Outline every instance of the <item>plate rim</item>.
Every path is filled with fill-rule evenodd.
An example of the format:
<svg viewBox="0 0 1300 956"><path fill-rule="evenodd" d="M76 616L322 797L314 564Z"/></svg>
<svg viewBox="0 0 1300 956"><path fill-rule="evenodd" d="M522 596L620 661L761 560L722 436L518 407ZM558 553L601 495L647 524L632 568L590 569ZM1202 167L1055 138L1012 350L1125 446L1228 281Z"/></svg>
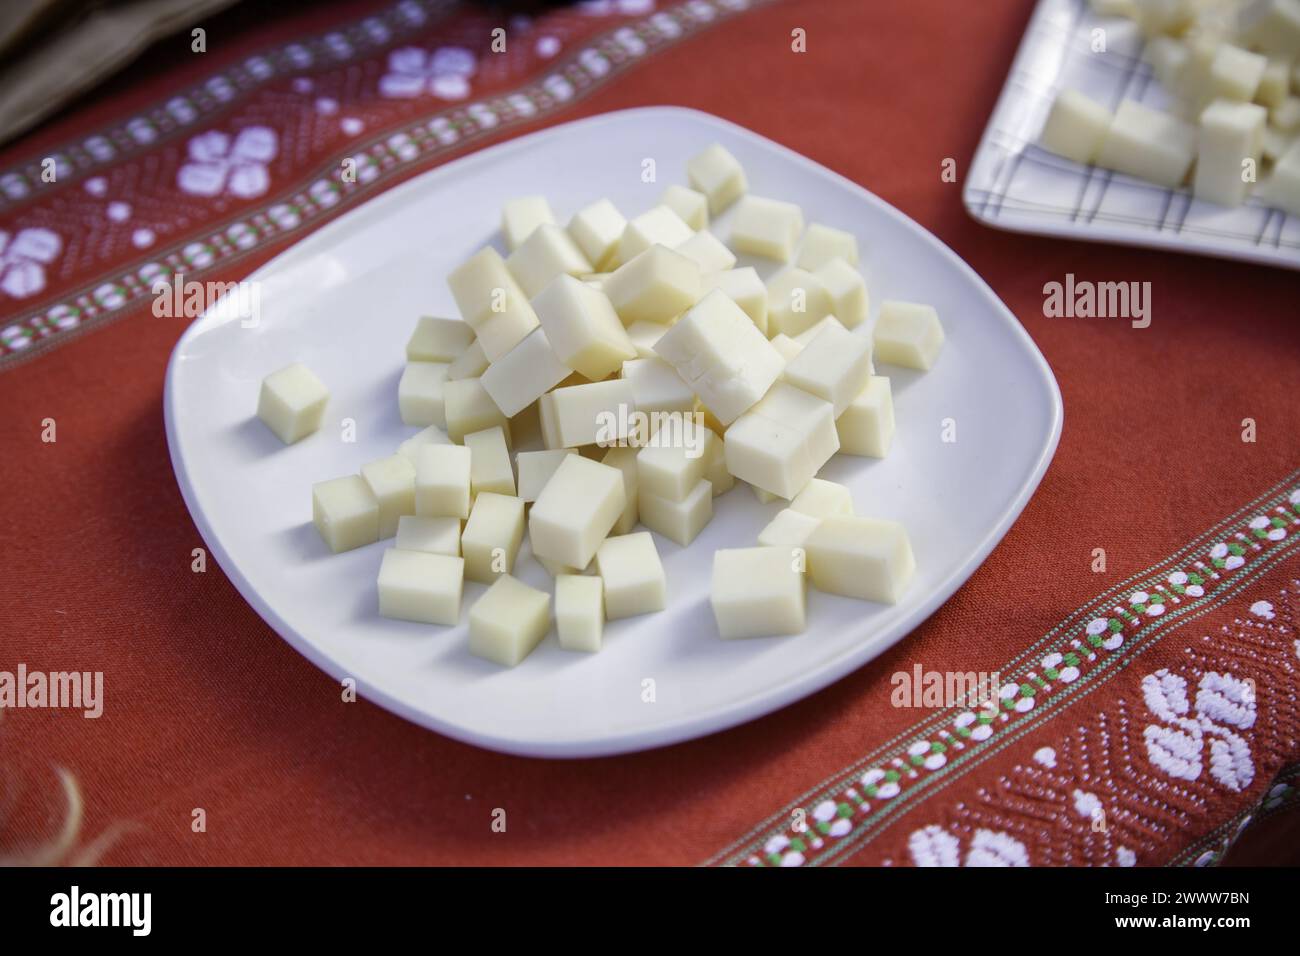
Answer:
<svg viewBox="0 0 1300 956"><path fill-rule="evenodd" d="M1050 399L1048 433L1038 450L1028 476L967 559L917 605L915 622L903 627L886 644L863 643L821 667L798 675L770 691L757 692L714 711L686 716L650 728L621 731L596 738L558 741L523 740L486 733L446 720L410 705L340 666L327 652L294 628L266 601L230 555L201 508L186 463L178 421L178 377L191 340L219 324L211 308L189 325L175 343L166 369L163 406L169 457L186 507L210 553L244 600L280 638L333 680L354 679L358 694L390 713L455 740L497 752L530 757L577 759L639 752L711 735L765 716L838 682L898 643L935 613L979 568L1017 520L1041 482L1060 442L1064 416L1062 397L1052 369L1023 325L977 272L936 235L880 197L838 173L754 131L707 112L679 106L646 106L606 112L557 124L470 153L415 176L348 211L277 254L244 278L253 282L313 251L312 246L326 244L353 225L362 213L370 214L408 192L424 188L428 179L481 162L484 156L497 157L527 148L541 138L553 138L575 127L662 117L684 117L755 140L812 173L878 204L886 214L917 233L985 295L1020 347Z"/></svg>

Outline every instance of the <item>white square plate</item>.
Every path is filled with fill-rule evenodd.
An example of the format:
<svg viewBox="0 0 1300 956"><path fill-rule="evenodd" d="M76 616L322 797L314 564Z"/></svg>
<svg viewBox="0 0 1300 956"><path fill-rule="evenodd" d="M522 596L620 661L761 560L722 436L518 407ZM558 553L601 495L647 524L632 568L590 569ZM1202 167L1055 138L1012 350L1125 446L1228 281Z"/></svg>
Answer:
<svg viewBox="0 0 1300 956"><path fill-rule="evenodd" d="M1175 105L1141 57L1145 41L1132 20L1095 15L1086 0L1040 0L1031 18L1006 83L973 160L963 192L966 208L977 220L1001 229L1083 240L1145 246L1300 268L1300 219L1252 198L1240 207L1230 208L1193 199L1189 189L1175 190L1059 157L1035 145L1057 92L1073 87L1113 110L1126 97L1163 110ZM1105 30L1106 52L1093 52L1093 32Z"/></svg>
<svg viewBox="0 0 1300 956"><path fill-rule="evenodd" d="M1018 322L971 269L928 232L863 189L779 145L712 116L675 107L616 112L559 126L476 153L399 185L315 233L253 275L262 283L261 323L250 329L210 311L181 337L168 370L165 406L171 456L185 500L211 552L250 604L286 641L335 678L354 677L361 695L417 723L479 746L528 755L574 757L633 751L696 737L758 717L820 689L878 655L925 619L974 571L1024 507L1054 452L1063 419L1059 391L1046 363ZM909 297L935 305L949 336L936 367L926 375L881 366L893 379L899 434L887 460L836 456L824 476L851 485L859 512L903 521L909 530L920 569L901 604L884 606L810 592L808 632L801 636L728 642L718 638L707 597L713 551L750 544L779 505L762 505L742 484L715 501L715 519L686 550L657 535L671 599L667 611L611 623L598 655L565 652L552 633L519 667L504 670L467 652L467 609L456 629L380 619L375 578L386 542L338 555L330 554L311 525L310 485L389 454L416 429L401 425L395 396L407 338L419 313L456 314L443 277L481 245L497 242L501 202L516 195L546 194L561 220L597 197L608 196L627 214L650 208L668 183L684 181L686 159L712 142L721 142L745 164L753 192L799 201L808 217L857 234L873 300ZM267 373L296 360L306 362L332 390L326 423L319 433L286 448L254 417L259 382ZM523 548L515 574L550 591L551 579ZM656 161L659 183L642 183L643 159ZM341 442L339 421L356 421L356 443ZM483 593L483 585L466 583L465 610ZM941 441L945 418L955 420L957 442Z"/></svg>

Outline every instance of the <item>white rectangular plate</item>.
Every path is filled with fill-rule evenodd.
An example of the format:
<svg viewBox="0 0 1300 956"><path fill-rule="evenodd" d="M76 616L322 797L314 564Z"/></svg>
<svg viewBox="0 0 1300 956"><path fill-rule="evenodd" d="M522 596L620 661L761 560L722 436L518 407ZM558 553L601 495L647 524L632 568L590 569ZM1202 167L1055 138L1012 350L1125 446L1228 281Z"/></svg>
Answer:
<svg viewBox="0 0 1300 956"><path fill-rule="evenodd" d="M1047 365L1017 321L967 265L926 231L863 189L781 146L715 117L672 107L618 112L563 125L471 155L392 189L302 241L251 277L263 283L261 323L252 329L211 312L193 324L176 346L167 377L165 407L172 461L188 507L214 556L250 604L287 641L336 679L355 678L361 695L417 723L477 745L520 754L574 757L632 751L696 737L760 716L818 690L878 655L929 616L979 565L1026 504L1056 448L1062 417L1059 391ZM810 592L808 632L802 636L726 642L718 638L707 598L714 549L750 545L779 505L763 505L742 485L716 500L713 521L688 549L655 535L668 575L670 602L665 612L610 623L602 652L590 655L562 651L553 633L519 667L504 670L467 652L467 609L485 589L467 582L461 626L446 629L379 618L375 577L386 542L338 555L330 555L311 524L310 485L389 454L416 429L401 425L395 397L407 338L418 314L456 314L443 277L497 234L501 203L514 196L545 193L562 220L596 197L608 196L628 214L651 207L668 183L684 181L687 158L719 141L745 164L753 192L799 201L808 217L857 234L873 299L910 298L935 304L949 335L937 367L925 375L881 366L893 378L898 424L896 444L885 461L836 456L824 476L850 484L859 512L901 520L910 531L919 569L902 603L885 606ZM327 383L333 394L322 431L293 446L283 447L254 416L260 378L292 361L303 361ZM524 548L515 574L549 592L551 579ZM356 443L341 442L339 421L356 421ZM642 182L645 159L655 159L658 183ZM945 419L954 420L957 442L942 441ZM716 223L720 237L729 235L726 215Z"/></svg>
<svg viewBox="0 0 1300 956"><path fill-rule="evenodd" d="M1087 0L1040 0L1033 14L1003 90L977 150L963 192L966 208L977 220L1001 229L1084 240L1137 245L1300 268L1300 220L1253 198L1235 209L1193 199L1188 189L1173 190L1099 168L1081 165L1043 150L1036 142L1055 96L1062 89L1075 88L1113 110L1126 97L1163 110L1174 104L1141 57L1144 41L1136 26L1125 18L1101 17L1092 12ZM1105 52L1093 52L1094 30L1104 30Z"/></svg>

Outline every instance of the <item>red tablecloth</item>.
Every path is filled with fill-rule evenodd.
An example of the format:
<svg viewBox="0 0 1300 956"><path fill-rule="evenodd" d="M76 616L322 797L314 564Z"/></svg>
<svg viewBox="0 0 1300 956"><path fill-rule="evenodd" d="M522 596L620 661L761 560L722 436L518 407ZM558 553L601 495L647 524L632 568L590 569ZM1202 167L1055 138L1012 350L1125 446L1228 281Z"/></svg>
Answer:
<svg viewBox="0 0 1300 956"><path fill-rule="evenodd" d="M103 671L107 704L99 720L52 709L0 710L0 853L31 857L34 844L55 839L52 857L126 863L1084 863L1109 865L1216 862L1245 826L1253 859L1296 857L1295 827L1281 811L1296 800L1300 459L1295 420L1300 383L1296 274L1241 264L995 233L970 221L940 167L949 156L965 169L1001 84L1032 3L660 2L613 0L510 24L510 52L488 54L488 16L430 3L328 4L268 22L223 17L205 55L141 63L107 94L0 153L0 463L0 671ZM833 687L752 725L659 751L593 761L547 762L492 754L425 732L365 702L341 705L338 686L276 638L217 569L192 574L191 550L202 545L170 473L160 402L165 361L185 322L149 314L147 284L160 270L237 279L323 221L435 163L524 130L608 110L655 103L691 105L750 127L863 184L933 231L976 267L1026 326L1058 376L1067 414L1058 455L1022 518L965 587L905 642ZM997 671L1015 684L996 719L890 706L890 676L921 662L927 670ZM1043 286L1070 271L1082 278L1152 282L1153 325L1043 317ZM319 184L348 154L372 158L355 189ZM67 813L60 770L84 802L75 835L55 841ZM60 160L56 183L40 181L44 156ZM807 53L790 52L793 28L806 30ZM507 834L492 832L493 809L507 809ZM568 84L535 85L559 65ZM1093 548L1106 549L1106 571L1092 571ZM1243 419L1256 422L1257 441L1243 442Z"/></svg>

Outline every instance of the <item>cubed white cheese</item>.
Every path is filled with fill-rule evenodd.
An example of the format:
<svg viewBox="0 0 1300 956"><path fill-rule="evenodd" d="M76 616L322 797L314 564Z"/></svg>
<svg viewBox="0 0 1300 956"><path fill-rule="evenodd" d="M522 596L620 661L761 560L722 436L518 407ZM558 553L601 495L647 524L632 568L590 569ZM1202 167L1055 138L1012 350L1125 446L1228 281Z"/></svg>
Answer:
<svg viewBox="0 0 1300 956"><path fill-rule="evenodd" d="M567 227L570 235L595 269L603 270L615 264L618 243L627 224L626 219L609 199L603 198L583 208L572 218Z"/></svg>
<svg viewBox="0 0 1300 956"><path fill-rule="evenodd" d="M399 382L398 392L399 410L403 423L411 425L446 427L444 396L443 391L450 365L446 363L426 361L408 361Z"/></svg>
<svg viewBox="0 0 1300 956"><path fill-rule="evenodd" d="M542 490L558 468L566 456L577 454L575 450L570 448L519 452L516 456L516 464L518 472L518 496L524 501L530 503L536 501Z"/></svg>
<svg viewBox="0 0 1300 956"><path fill-rule="evenodd" d="M853 504L851 492L846 486L823 479L814 478L791 500L790 509L819 519L835 515L853 515Z"/></svg>
<svg viewBox="0 0 1300 956"><path fill-rule="evenodd" d="M699 263L702 273L709 273L730 270L737 264L736 256L710 231L703 229L675 246L676 251Z"/></svg>
<svg viewBox="0 0 1300 956"><path fill-rule="evenodd" d="M498 252L491 247L485 247L448 275L448 283L463 319L475 329L477 342L490 362L505 354L539 324L526 295L512 275Z"/></svg>
<svg viewBox="0 0 1300 956"><path fill-rule="evenodd" d="M728 470L736 477L744 480L764 491L788 499L797 494L840 447L831 404L784 382L777 382L761 401L734 422L725 434L725 450Z"/></svg>
<svg viewBox="0 0 1300 956"><path fill-rule="evenodd" d="M378 577L379 613L386 618L432 624L452 626L458 623L463 587L464 561L459 557L416 551L388 549L383 556Z"/></svg>
<svg viewBox="0 0 1300 956"><path fill-rule="evenodd" d="M858 270L840 258L834 258L813 273L829 295L831 312L846 328L855 328L866 320L869 307L869 297L864 278Z"/></svg>
<svg viewBox="0 0 1300 956"><path fill-rule="evenodd" d="M408 361L451 363L474 341L474 330L462 320L424 316L418 320L416 328L408 340L406 347L406 357Z"/></svg>
<svg viewBox="0 0 1300 956"><path fill-rule="evenodd" d="M567 275L574 277L591 273L594 267L565 230L554 224L542 224L506 260L507 267L527 297L536 297L556 276Z"/></svg>
<svg viewBox="0 0 1300 956"><path fill-rule="evenodd" d="M471 492L475 495L485 492L493 492L501 495L514 496L516 491L514 476L504 430L500 425L491 428L468 434L464 438L464 447L471 451Z"/></svg>
<svg viewBox="0 0 1300 956"><path fill-rule="evenodd" d="M501 229L508 249L512 251L522 245L540 225L554 223L555 219L545 196L527 196L508 201L503 208Z"/></svg>
<svg viewBox="0 0 1300 956"><path fill-rule="evenodd" d="M1095 162L1112 121L1111 111L1075 89L1064 89L1057 96L1053 103L1039 140L1044 149L1084 165Z"/></svg>
<svg viewBox="0 0 1300 956"><path fill-rule="evenodd" d="M759 547L738 549L721 549L714 553L710 600L720 636L727 639L799 634L806 629L806 586L801 566L801 557L791 547Z"/></svg>
<svg viewBox="0 0 1300 956"><path fill-rule="evenodd" d="M669 206L659 205L629 221L620 239L618 249L618 262L627 263L654 245L662 245L673 249L692 237L693 231Z"/></svg>
<svg viewBox="0 0 1300 956"><path fill-rule="evenodd" d="M1195 158L1196 128L1173 116L1126 99L1120 104L1105 135L1095 161L1100 166L1170 187L1176 187L1183 182Z"/></svg>
<svg viewBox="0 0 1300 956"><path fill-rule="evenodd" d="M559 362L593 381L600 381L620 368L623 362L636 356L635 347L607 295L569 276L562 276L553 281L534 301L534 307Z"/></svg>
<svg viewBox="0 0 1300 956"><path fill-rule="evenodd" d="M442 428L432 425L423 429L413 436L400 443L397 452L409 459L413 465L417 463L418 452L423 446L433 444L450 444L450 439Z"/></svg>
<svg viewBox="0 0 1300 956"><path fill-rule="evenodd" d="M753 266L739 269L728 269L724 271L709 273L702 276L702 294L717 288L734 301L750 318L758 329L766 336L768 329L768 290Z"/></svg>
<svg viewBox="0 0 1300 956"><path fill-rule="evenodd" d="M693 230L702 230L708 227L709 221L708 199L702 192L675 184L666 188L659 203L670 208Z"/></svg>
<svg viewBox="0 0 1300 956"><path fill-rule="evenodd" d="M808 538L821 522L821 518L789 508L785 508L779 512L758 535L757 541L760 546L783 546L787 548L802 547Z"/></svg>
<svg viewBox="0 0 1300 956"><path fill-rule="evenodd" d="M515 666L528 656L544 638L550 626L550 595L531 587L507 574L499 577L479 600L471 607L469 617L469 649L473 654L503 666Z"/></svg>
<svg viewBox="0 0 1300 956"><path fill-rule="evenodd" d="M335 554L373 543L379 540L379 503L369 485L360 475L351 475L312 484L313 522L321 537Z"/></svg>
<svg viewBox="0 0 1300 956"><path fill-rule="evenodd" d="M872 373L871 343L865 336L852 334L837 324L828 326L821 331L786 365L782 375L785 381L831 403L837 418L865 386Z"/></svg>
<svg viewBox="0 0 1300 956"><path fill-rule="evenodd" d="M672 366L656 355L650 358L638 358L623 363L621 377L631 384L636 409L644 413L671 411L690 413L694 406L695 396L691 386L684 382Z"/></svg>
<svg viewBox="0 0 1300 956"><path fill-rule="evenodd" d="M447 516L433 517L422 517L414 515L403 515L399 520L394 544L397 549L407 551L417 551L459 557L461 553L460 546L461 522L459 518Z"/></svg>
<svg viewBox="0 0 1300 956"><path fill-rule="evenodd" d="M301 363L294 363L267 376L261 383L257 415L284 444L292 444L316 431L322 421L329 395L328 391L319 378Z"/></svg>
<svg viewBox="0 0 1300 956"><path fill-rule="evenodd" d="M540 404L543 433L550 436L546 445L551 448L566 447L575 448L593 444L610 445L632 437L631 430L637 424L635 396L631 383L621 378L599 382L558 388L542 397Z"/></svg>
<svg viewBox="0 0 1300 956"><path fill-rule="evenodd" d="M498 409L509 418L515 416L565 379L573 371L557 355L544 327L533 331L508 353L492 363L479 380ZM620 333L624 330L614 317Z"/></svg>
<svg viewBox="0 0 1300 956"><path fill-rule="evenodd" d="M626 496L623 471L574 454L564 459L533 505L529 517L529 535L534 554L577 568L587 567L599 545L623 513Z"/></svg>
<svg viewBox="0 0 1300 956"><path fill-rule="evenodd" d="M850 266L858 266L859 254L855 236L848 232L815 222L810 224L803 239L796 262L797 266L807 271L816 271L837 257Z"/></svg>
<svg viewBox="0 0 1300 956"><path fill-rule="evenodd" d="M772 335L783 333L790 336L796 336L831 314L832 308L830 293L815 274L797 267L791 267L780 272L768 282L768 332Z"/></svg>
<svg viewBox="0 0 1300 956"><path fill-rule="evenodd" d="M499 425L508 431L508 418L496 405L478 377L445 382L443 388L444 405L448 436L455 442L461 442L466 434Z"/></svg>
<svg viewBox="0 0 1300 956"><path fill-rule="evenodd" d="M567 650L593 653L600 650L605 619L603 585L601 577L567 574L560 574L555 577L555 612L557 632L560 646Z"/></svg>
<svg viewBox="0 0 1300 956"><path fill-rule="evenodd" d="M658 358L653 347L669 328L668 324L644 321L632 323L626 330L635 350L638 358Z"/></svg>
<svg viewBox="0 0 1300 956"><path fill-rule="evenodd" d="M711 214L718 215L744 194L748 187L745 174L741 165L732 154L719 144L713 144L691 159L687 165L688 178L692 187L706 196Z"/></svg>
<svg viewBox="0 0 1300 956"><path fill-rule="evenodd" d="M597 550L595 557L596 571L603 583L606 616L612 620L663 610L666 605L667 595L666 576L652 537L647 531L606 538Z"/></svg>
<svg viewBox="0 0 1300 956"><path fill-rule="evenodd" d="M640 523L661 534L683 547L688 546L712 518L712 485L707 479L701 479L681 501L653 494L642 487L638 487L638 506Z"/></svg>
<svg viewBox="0 0 1300 956"><path fill-rule="evenodd" d="M793 257L795 246L803 230L803 218L801 209L793 203L746 194L740 201L732 221L731 245L736 251L788 263Z"/></svg>
<svg viewBox="0 0 1300 956"><path fill-rule="evenodd" d="M472 497L471 485L472 465L472 454L469 448L457 445L430 444L420 448L416 454L415 508L417 516L426 517L448 516L463 520L469 516Z"/></svg>
<svg viewBox="0 0 1300 956"><path fill-rule="evenodd" d="M882 362L922 370L931 369L944 342L944 333L935 309L927 305L893 301L881 303L880 313L873 334L874 357Z"/></svg>
<svg viewBox="0 0 1300 956"><path fill-rule="evenodd" d="M1263 106L1251 103L1219 99L1210 103L1201 115L1198 157L1193 177L1193 192L1199 198L1229 206L1239 205L1244 201L1260 160L1267 112Z"/></svg>
<svg viewBox="0 0 1300 956"><path fill-rule="evenodd" d="M623 477L625 496L624 507L610 533L621 535L631 532L639 522L639 513L637 489L638 475L638 459L639 449L634 447L613 447L608 449L602 459L602 463L619 470Z"/></svg>
<svg viewBox="0 0 1300 956"><path fill-rule="evenodd" d="M825 518L805 543L808 573L814 586L824 592L884 603L896 603L914 574L915 562L907 532L901 524L872 518L840 515Z"/></svg>
<svg viewBox="0 0 1300 956"><path fill-rule="evenodd" d="M401 515L415 515L415 485L416 469L409 459L399 453L361 466L361 474L378 502L379 510L379 538L386 538L395 536Z"/></svg>
<svg viewBox="0 0 1300 956"><path fill-rule="evenodd" d="M523 538L525 509L523 501L516 497L488 492L484 492L477 495L461 536L461 549L465 562L465 575L471 580L490 584L502 575L511 573Z"/></svg>
<svg viewBox="0 0 1300 956"><path fill-rule="evenodd" d="M449 365L446 378L450 380L458 380L480 377L490 364L481 344L476 339Z"/></svg>
<svg viewBox="0 0 1300 956"><path fill-rule="evenodd" d="M637 321L668 323L695 304L701 292L700 268L695 261L665 246L655 245L618 268L605 283L604 289L624 325L628 326Z"/></svg>
<svg viewBox="0 0 1300 956"><path fill-rule="evenodd" d="M836 420L836 427L840 442L840 452L851 455L882 458L887 455L895 430L895 422L889 378L873 375L862 390Z"/></svg>

